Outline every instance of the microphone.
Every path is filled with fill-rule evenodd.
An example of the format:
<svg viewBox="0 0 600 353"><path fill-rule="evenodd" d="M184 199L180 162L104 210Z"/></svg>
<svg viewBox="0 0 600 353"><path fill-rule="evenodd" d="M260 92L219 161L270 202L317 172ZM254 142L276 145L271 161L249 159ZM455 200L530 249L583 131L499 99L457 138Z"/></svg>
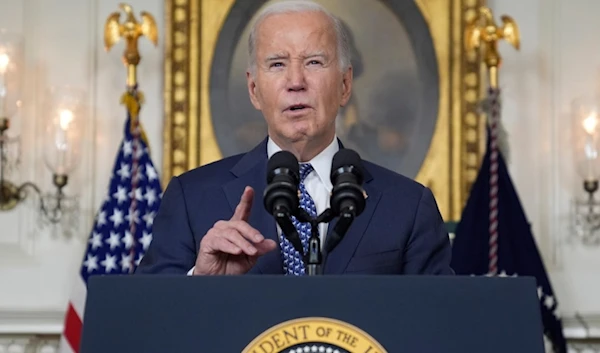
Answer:
<svg viewBox="0 0 600 353"><path fill-rule="evenodd" d="M364 175L362 161L358 153L350 149L341 149L335 155L332 162L332 167L330 176L333 187L330 202L330 206L334 215L339 217L338 222L328 237L325 245L325 249L327 253L331 252L344 236L354 219L364 211L366 201L362 184L364 180Z"/></svg>
<svg viewBox="0 0 600 353"><path fill-rule="evenodd" d="M297 231L292 222L291 217L297 212L299 205L298 187L300 178L298 161L294 155L287 151L281 151L274 154L269 160L267 166L267 186L264 192L263 199L266 210L273 216L285 235L294 247L300 254L304 253L303 247Z"/></svg>

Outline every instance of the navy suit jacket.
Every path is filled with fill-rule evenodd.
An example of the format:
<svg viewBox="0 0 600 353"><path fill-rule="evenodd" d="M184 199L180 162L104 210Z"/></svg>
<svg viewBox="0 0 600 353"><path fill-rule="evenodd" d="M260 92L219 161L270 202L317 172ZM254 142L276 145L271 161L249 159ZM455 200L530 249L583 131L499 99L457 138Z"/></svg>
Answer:
<svg viewBox="0 0 600 353"><path fill-rule="evenodd" d="M450 267L451 257L451 247L446 229L434 198L430 190L415 181L372 163L364 161L365 176L364 189L368 195L363 213L356 218L340 243L326 257L323 274L415 274L448 275L454 273ZM230 219L246 186L254 187L255 193L249 223L266 237L274 240L279 245L276 224L273 218L264 208L262 195L266 186L267 150L266 139L248 153L234 156L197 168L172 179L164 192L159 211L153 222L153 240L135 272L145 274L172 273L185 274L194 266L201 239L217 221ZM283 274L281 253L278 246L275 250L259 258L248 274ZM335 220L329 224L328 230L333 229Z"/></svg>

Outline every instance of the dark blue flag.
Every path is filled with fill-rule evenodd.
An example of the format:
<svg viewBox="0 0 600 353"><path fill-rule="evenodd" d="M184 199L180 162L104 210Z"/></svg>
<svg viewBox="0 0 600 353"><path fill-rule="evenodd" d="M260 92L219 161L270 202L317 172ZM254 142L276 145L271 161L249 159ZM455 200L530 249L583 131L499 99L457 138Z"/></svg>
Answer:
<svg viewBox="0 0 600 353"><path fill-rule="evenodd" d="M560 353L567 352L566 343L563 333L561 321L558 314L558 304L533 236L531 228L510 177L502 153L498 152L496 158L492 158L490 138L488 138L487 149L477 178L471 190L470 195L456 229L453 245L452 267L458 275L532 276L537 279L539 297L545 336L551 342L554 352ZM497 192L491 195L490 164L494 159L497 163ZM497 229L497 241L489 242L493 229ZM492 108L492 114L499 114L499 104L496 99L497 108ZM496 245L494 260L490 260L492 256L490 250ZM497 207L489 207L492 198L498 202L491 203ZM492 208L498 211L489 215ZM494 222L497 227L489 227Z"/></svg>

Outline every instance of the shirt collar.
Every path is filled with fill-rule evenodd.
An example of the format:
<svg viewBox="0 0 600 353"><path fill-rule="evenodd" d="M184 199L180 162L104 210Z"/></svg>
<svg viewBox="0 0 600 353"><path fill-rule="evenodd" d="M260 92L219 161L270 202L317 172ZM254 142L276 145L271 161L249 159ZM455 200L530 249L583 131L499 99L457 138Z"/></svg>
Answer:
<svg viewBox="0 0 600 353"><path fill-rule="evenodd" d="M334 136L332 142L322 151L311 160L307 162L312 164L314 170L329 193L333 187L330 178L332 160L335 154L339 151L339 146L337 136ZM269 136L267 144L267 153L269 158L277 152L281 151L281 149Z"/></svg>

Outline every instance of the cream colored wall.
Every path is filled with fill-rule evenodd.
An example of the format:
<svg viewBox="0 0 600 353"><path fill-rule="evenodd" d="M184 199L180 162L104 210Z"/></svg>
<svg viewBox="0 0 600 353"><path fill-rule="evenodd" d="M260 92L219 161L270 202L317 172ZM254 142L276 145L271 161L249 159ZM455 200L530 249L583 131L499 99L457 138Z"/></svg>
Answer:
<svg viewBox="0 0 600 353"><path fill-rule="evenodd" d="M120 57L124 47L121 42L108 53L104 51L102 32L105 20L110 13L118 10L118 0L1 0L0 5L0 27L21 33L25 40L25 114L19 123L22 131L22 164L15 178L18 183L27 180L34 181L47 190L51 190L51 173L43 164L41 138L44 115L40 102L46 87L53 85L71 85L86 89L88 103L83 148L83 161L72 177L66 191L80 196L79 223L73 231L74 236L68 238L60 229L38 228L34 202L28 202L9 212L0 212L0 335L12 333L42 333L57 334L61 332L63 317L73 281L81 265L83 253L96 211L104 197L125 121L125 109L119 104L120 95L124 91L126 73ZM152 157L157 166L161 166L162 122L162 89L164 32L159 34L159 47L155 48L144 37L140 42L142 60L139 73L140 88L146 95L146 103L143 108L141 118L152 145ZM129 0L139 18L139 12L145 10L155 15L159 28L164 28L163 0ZM0 348L10 343L0 338Z"/></svg>

